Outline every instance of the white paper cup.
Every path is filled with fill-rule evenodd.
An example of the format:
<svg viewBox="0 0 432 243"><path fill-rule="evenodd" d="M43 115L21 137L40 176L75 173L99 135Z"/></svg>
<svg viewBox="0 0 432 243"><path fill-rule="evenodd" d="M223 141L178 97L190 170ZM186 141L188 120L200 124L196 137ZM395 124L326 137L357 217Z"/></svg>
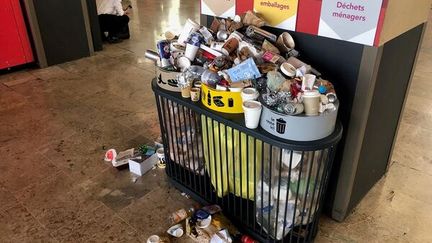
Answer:
<svg viewBox="0 0 432 243"><path fill-rule="evenodd" d="M258 91L254 88L246 88L242 90L241 94L242 100L243 102L251 100L255 100L257 99L259 95Z"/></svg>
<svg viewBox="0 0 432 243"><path fill-rule="evenodd" d="M191 62L195 60L196 55L199 49L199 47L188 43L186 46L185 54L184 54Z"/></svg>
<svg viewBox="0 0 432 243"><path fill-rule="evenodd" d="M303 102L305 110L305 114L308 116L316 116L319 114L320 104L320 100L321 94L320 96L319 92L313 91L307 91L303 93Z"/></svg>
<svg viewBox="0 0 432 243"><path fill-rule="evenodd" d="M179 44L184 45L184 44L192 33L197 31L200 29L200 25L190 19L188 19L185 24L182 31L179 36L178 41Z"/></svg>
<svg viewBox="0 0 432 243"><path fill-rule="evenodd" d="M243 103L243 107L246 127L250 129L255 129L258 127L260 119L262 108L261 102L250 100L248 101L244 101Z"/></svg>

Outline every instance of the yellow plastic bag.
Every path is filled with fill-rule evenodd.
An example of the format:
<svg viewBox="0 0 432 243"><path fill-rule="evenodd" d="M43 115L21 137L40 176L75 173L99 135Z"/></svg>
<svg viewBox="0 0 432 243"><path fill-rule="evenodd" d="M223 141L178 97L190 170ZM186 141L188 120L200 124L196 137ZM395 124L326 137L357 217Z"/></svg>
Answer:
<svg viewBox="0 0 432 243"><path fill-rule="evenodd" d="M256 139L230 127L202 115L202 134L204 150L204 156L206 164L206 169L216 190L218 197L223 197L228 193L232 193L240 197L247 199L254 200L254 196L255 186L254 179L258 180L261 170L262 141Z"/></svg>

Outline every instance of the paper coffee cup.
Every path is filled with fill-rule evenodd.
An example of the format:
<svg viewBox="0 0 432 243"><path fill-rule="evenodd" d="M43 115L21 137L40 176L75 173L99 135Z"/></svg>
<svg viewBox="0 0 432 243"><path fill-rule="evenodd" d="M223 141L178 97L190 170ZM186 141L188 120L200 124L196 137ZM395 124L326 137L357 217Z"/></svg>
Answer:
<svg viewBox="0 0 432 243"><path fill-rule="evenodd" d="M277 42L278 47L283 51L281 52L287 52L294 48L295 47L295 43L293 38L288 32L284 32L278 37Z"/></svg>
<svg viewBox="0 0 432 243"><path fill-rule="evenodd" d="M201 90L199 88L193 87L195 88L191 88L190 92L191 100L195 102L199 101L200 99L200 94Z"/></svg>
<svg viewBox="0 0 432 243"><path fill-rule="evenodd" d="M189 86L181 88L181 94L183 98L190 98L191 96L191 88L192 87Z"/></svg>
<svg viewBox="0 0 432 243"><path fill-rule="evenodd" d="M303 93L303 102L306 116L315 116L319 114L320 104L320 99L321 95L316 91L307 91Z"/></svg>
<svg viewBox="0 0 432 243"><path fill-rule="evenodd" d="M188 43L186 46L185 54L184 54L190 61L194 61L197 53L199 49L199 47Z"/></svg>
<svg viewBox="0 0 432 243"><path fill-rule="evenodd" d="M194 32L198 31L200 29L200 25L190 19L188 19L185 24L182 31L179 36L178 41L179 44L184 45L184 44L188 39L190 35Z"/></svg>
<svg viewBox="0 0 432 243"><path fill-rule="evenodd" d="M241 94L242 100L243 102L251 100L255 100L257 99L259 95L258 91L254 88L246 88L242 90Z"/></svg>
<svg viewBox="0 0 432 243"><path fill-rule="evenodd" d="M260 119L262 108L261 102L250 100L248 101L244 101L242 106L243 106L245 120L245 124L247 128L251 129L255 129L258 127Z"/></svg>

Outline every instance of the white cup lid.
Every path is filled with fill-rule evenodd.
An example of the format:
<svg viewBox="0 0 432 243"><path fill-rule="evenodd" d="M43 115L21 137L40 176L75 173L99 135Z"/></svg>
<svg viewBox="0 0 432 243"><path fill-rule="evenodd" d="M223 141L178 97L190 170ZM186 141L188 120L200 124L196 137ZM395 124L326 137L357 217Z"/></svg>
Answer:
<svg viewBox="0 0 432 243"><path fill-rule="evenodd" d="M313 90L311 91L306 91L303 93L303 97L320 97L321 95L317 90Z"/></svg>
<svg viewBox="0 0 432 243"><path fill-rule="evenodd" d="M191 62L187 57L183 56L177 58L177 63L178 67L182 70L184 70L189 67L191 66Z"/></svg>
<svg viewBox="0 0 432 243"><path fill-rule="evenodd" d="M280 67L282 72L286 75L290 77L295 77L297 72L297 69L292 65L290 63L284 62Z"/></svg>

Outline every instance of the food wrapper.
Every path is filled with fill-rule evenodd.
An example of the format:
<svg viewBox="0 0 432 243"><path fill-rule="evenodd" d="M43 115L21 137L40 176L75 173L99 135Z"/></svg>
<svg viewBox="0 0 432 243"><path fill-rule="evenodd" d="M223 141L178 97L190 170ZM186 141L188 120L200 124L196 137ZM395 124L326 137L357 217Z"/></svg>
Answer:
<svg viewBox="0 0 432 243"><path fill-rule="evenodd" d="M269 51L266 51L263 55L262 57L264 61L276 64L280 64L286 61L283 57L277 54L273 53Z"/></svg>
<svg viewBox="0 0 432 243"><path fill-rule="evenodd" d="M257 27L261 27L265 25L265 21L261 18L256 15L256 14L251 11L247 11L243 17L242 20L243 24L247 26L252 25Z"/></svg>
<svg viewBox="0 0 432 243"><path fill-rule="evenodd" d="M259 69L261 73L266 74L271 71L274 71L278 69L278 66L276 64L272 63L263 63L259 65L258 64L258 69Z"/></svg>
<svg viewBox="0 0 432 243"><path fill-rule="evenodd" d="M233 21L228 29L229 32L233 32L243 27L243 23L241 22L235 22Z"/></svg>
<svg viewBox="0 0 432 243"><path fill-rule="evenodd" d="M278 48L276 47L271 43L267 40L264 40L263 44L262 45L262 49L265 51L269 51L276 54L280 54L280 52Z"/></svg>
<svg viewBox="0 0 432 243"><path fill-rule="evenodd" d="M261 74L252 58L250 58L236 66L231 68L227 70L228 75L229 75L232 82L236 82L249 79L255 79L261 77Z"/></svg>

